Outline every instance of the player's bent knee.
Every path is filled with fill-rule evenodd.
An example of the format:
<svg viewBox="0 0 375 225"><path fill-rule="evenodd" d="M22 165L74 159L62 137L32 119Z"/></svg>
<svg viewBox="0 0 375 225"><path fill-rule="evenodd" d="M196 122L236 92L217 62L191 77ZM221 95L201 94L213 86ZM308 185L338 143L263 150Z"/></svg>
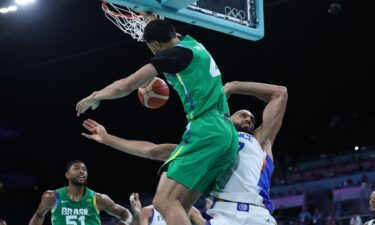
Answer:
<svg viewBox="0 0 375 225"><path fill-rule="evenodd" d="M163 214L167 209L170 204L168 200L157 195L156 195L153 200L153 205L156 210Z"/></svg>
<svg viewBox="0 0 375 225"><path fill-rule="evenodd" d="M180 202L178 200L174 199L169 196L161 195L156 195L153 200L153 204L154 208L162 214L171 209L179 205L182 207Z"/></svg>

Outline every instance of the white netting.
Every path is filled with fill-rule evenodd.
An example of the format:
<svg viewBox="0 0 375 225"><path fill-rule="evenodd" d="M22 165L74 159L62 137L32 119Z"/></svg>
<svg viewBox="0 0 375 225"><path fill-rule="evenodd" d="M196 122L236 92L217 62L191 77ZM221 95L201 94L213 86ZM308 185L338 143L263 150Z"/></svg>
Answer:
<svg viewBox="0 0 375 225"><path fill-rule="evenodd" d="M125 33L130 35L135 39L138 41L142 41L143 33L145 25L146 27L147 22L142 16L136 13L129 8L124 6L120 7L113 4L107 2L103 2L102 4L102 8L105 13L105 16L114 24L118 27Z"/></svg>

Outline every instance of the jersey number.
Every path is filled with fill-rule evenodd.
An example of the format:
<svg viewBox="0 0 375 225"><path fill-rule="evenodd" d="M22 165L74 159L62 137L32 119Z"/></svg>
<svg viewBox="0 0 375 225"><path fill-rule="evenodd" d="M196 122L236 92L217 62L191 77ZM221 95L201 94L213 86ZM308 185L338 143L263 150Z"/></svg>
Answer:
<svg viewBox="0 0 375 225"><path fill-rule="evenodd" d="M244 142L239 142L238 151L238 153L244 148L245 144Z"/></svg>
<svg viewBox="0 0 375 225"><path fill-rule="evenodd" d="M221 75L221 74L213 58L212 57L211 55L210 58L210 73L212 77L215 77Z"/></svg>
<svg viewBox="0 0 375 225"><path fill-rule="evenodd" d="M77 217L76 215L69 215L71 216L66 216L66 225L78 225L78 224L76 220L77 220ZM79 218L78 216L78 220L80 223L79 225L85 225L85 216L80 216Z"/></svg>

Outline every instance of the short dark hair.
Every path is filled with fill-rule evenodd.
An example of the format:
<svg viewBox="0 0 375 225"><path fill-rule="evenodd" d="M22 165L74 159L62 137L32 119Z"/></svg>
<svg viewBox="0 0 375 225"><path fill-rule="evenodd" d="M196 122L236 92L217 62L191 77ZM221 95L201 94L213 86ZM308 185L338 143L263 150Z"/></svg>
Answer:
<svg viewBox="0 0 375 225"><path fill-rule="evenodd" d="M149 43L153 41L158 41L166 43L176 37L176 33L175 28L170 22L163 20L157 19L148 23L144 29L143 38L143 40L147 43Z"/></svg>
<svg viewBox="0 0 375 225"><path fill-rule="evenodd" d="M75 164L79 163L86 164L80 160L72 160L74 161L70 161L66 166L66 172L68 172L71 167Z"/></svg>

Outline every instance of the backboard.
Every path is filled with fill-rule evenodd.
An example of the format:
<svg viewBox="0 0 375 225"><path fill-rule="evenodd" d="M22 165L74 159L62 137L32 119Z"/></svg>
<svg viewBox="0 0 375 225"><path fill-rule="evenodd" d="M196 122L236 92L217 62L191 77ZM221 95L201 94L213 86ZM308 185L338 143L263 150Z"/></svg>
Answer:
<svg viewBox="0 0 375 225"><path fill-rule="evenodd" d="M264 34L263 0L181 0L105 0L114 4L144 11L152 11L164 17L183 22L192 24L249 40L255 41L263 38Z"/></svg>

